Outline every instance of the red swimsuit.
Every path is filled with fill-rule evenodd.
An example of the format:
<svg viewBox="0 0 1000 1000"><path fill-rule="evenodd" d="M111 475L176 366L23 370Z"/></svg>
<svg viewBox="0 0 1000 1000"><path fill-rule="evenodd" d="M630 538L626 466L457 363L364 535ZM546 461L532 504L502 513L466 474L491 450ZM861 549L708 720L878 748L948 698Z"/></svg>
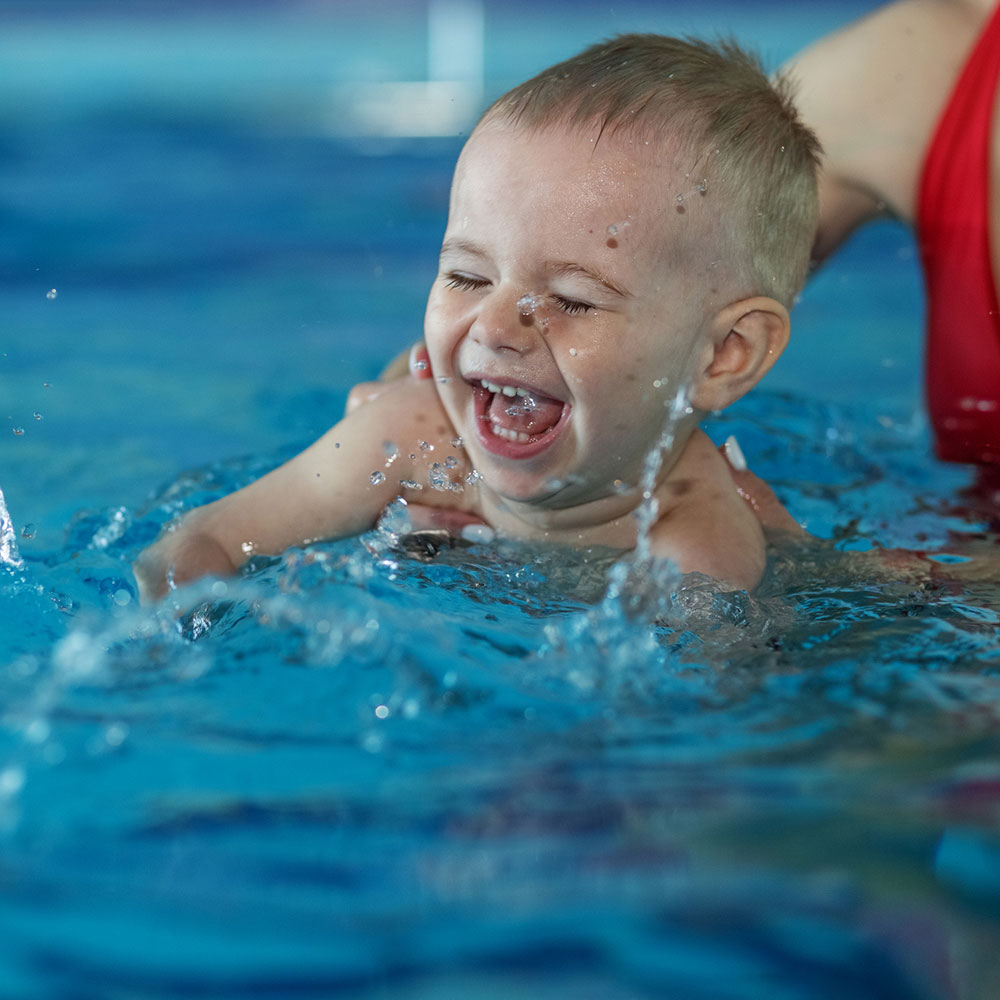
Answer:
<svg viewBox="0 0 1000 1000"><path fill-rule="evenodd" d="M926 156L919 193L917 229L924 270L927 298L927 339L926 384L930 417L935 433L937 453L944 460L1000 464L1000 313L990 257L990 155L992 115L1000 72L1000 8L998 4L971 53L943 113Z"/></svg>

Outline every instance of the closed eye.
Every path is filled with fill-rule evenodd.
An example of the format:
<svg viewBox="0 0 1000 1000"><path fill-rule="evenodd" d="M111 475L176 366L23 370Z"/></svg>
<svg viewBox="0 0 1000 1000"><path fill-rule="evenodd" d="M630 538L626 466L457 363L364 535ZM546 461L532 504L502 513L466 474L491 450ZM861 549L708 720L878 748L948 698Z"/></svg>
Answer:
<svg viewBox="0 0 1000 1000"><path fill-rule="evenodd" d="M467 291L477 290L487 286L491 283L487 279L476 277L460 272L451 272L445 275L445 283L447 287Z"/></svg>
<svg viewBox="0 0 1000 1000"><path fill-rule="evenodd" d="M562 311L570 315L576 315L584 313L593 308L591 304L582 301L570 299L556 294L554 298Z"/></svg>

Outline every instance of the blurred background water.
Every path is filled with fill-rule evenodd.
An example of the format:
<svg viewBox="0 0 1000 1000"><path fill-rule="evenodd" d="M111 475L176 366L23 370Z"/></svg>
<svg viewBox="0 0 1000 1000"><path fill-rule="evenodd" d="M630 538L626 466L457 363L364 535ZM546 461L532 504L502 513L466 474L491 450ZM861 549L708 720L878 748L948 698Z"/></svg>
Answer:
<svg viewBox="0 0 1000 1000"><path fill-rule="evenodd" d="M785 552L757 596L678 592L672 577L614 570L601 552L579 557L503 544L445 551L425 564L386 530L259 564L240 581L197 588L177 608L137 609L128 562L172 514L247 482L338 420L348 388L418 337L445 219L451 167L478 108L516 82L593 41L628 29L734 36L759 49L768 66L875 5L861 2L362 2L235 3L0 3L0 482L10 517L0 528L0 705L0 994L15 997L297 996L694 998L991 997L998 994L997 600L992 513L968 500L969 470L932 460L920 398L921 287L911 236L893 224L866 231L809 284L795 312L792 346L761 389L708 426L717 439L736 432L750 460L828 549ZM845 552L892 547L986 564L978 582L844 562Z"/></svg>

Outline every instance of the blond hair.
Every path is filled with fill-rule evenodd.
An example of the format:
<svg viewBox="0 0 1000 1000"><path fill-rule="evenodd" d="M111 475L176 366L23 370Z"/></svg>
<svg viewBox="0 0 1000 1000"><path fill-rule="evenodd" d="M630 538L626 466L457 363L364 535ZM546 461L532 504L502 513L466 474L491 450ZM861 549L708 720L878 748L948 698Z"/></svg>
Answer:
<svg viewBox="0 0 1000 1000"><path fill-rule="evenodd" d="M804 283L817 221L816 173L820 149L814 134L799 120L787 78L769 79L756 58L731 41L712 43L651 34L627 34L593 46L512 89L492 104L481 120L495 120L530 129L552 127L597 128L600 135L626 131L636 136L674 143L697 173L700 193L719 190L729 199L719 217L728 230L724 251L734 256L733 268L749 282L748 293L770 295L789 306Z"/></svg>

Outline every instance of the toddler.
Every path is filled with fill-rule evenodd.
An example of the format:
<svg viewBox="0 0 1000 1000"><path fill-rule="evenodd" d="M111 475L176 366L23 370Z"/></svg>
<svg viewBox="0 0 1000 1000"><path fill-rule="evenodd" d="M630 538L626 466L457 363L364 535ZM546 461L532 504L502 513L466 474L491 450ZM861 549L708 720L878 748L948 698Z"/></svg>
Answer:
<svg viewBox="0 0 1000 1000"><path fill-rule="evenodd" d="M712 578L728 589L753 588L765 568L765 545L758 519L739 496L724 460L697 424L704 414L727 407L761 380L788 342L790 305L804 281L816 223L816 140L798 119L784 82L771 83L755 61L731 43L714 45L653 35L629 35L598 44L513 89L487 109L456 164L439 270L427 304L424 337L434 378L401 380L349 415L303 453L244 489L186 515L139 557L134 568L145 601L200 576L232 574L253 553L276 554L291 546L370 530L393 499L448 510L453 521L483 522L500 535L580 546L635 547L644 510L650 554Z"/></svg>

